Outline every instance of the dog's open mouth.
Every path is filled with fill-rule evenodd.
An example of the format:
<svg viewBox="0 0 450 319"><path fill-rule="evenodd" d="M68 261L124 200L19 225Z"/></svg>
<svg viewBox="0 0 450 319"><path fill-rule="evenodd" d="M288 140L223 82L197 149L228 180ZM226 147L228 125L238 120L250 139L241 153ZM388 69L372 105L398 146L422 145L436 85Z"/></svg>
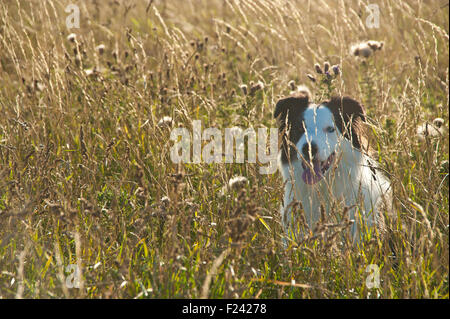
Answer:
<svg viewBox="0 0 450 319"><path fill-rule="evenodd" d="M311 162L308 163L302 160L302 166L304 170L302 176L303 181L307 184L310 185L314 184L318 182L322 179L324 175L330 167L333 162L335 157L334 151L325 161L321 161L317 159L315 159Z"/></svg>

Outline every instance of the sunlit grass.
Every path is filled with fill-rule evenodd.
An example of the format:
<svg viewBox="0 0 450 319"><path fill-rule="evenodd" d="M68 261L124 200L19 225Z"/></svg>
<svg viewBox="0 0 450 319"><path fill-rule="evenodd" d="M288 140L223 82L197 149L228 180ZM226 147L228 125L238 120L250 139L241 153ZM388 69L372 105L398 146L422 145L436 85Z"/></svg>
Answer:
<svg viewBox="0 0 450 319"><path fill-rule="evenodd" d="M155 1L148 7L146 2L79 2L81 13L80 29L66 29L65 3L56 1L6 1L0 3L0 222L0 298L200 298L448 298L448 239L449 229L448 130L437 136L417 137L417 127L436 118L444 118L444 127L448 127L448 8L439 3L384 1L380 3L381 20L379 29L365 28L366 11L357 2L227 1ZM272 115L276 101L299 84L307 84L318 101L332 94L345 94L365 103L375 157L392 180L394 195L393 213L399 220L390 222L397 257L394 261L385 242L371 235L361 246L345 249L332 240L317 239L285 248L279 210L284 190L280 174L260 175L259 164L174 164L170 158L170 130L181 125L191 131L193 120L200 119L203 127L275 127ZM339 65L340 74L332 83L308 80L307 73L315 76L314 63ZM384 41L384 47L366 59L351 53L352 44L368 40ZM81 288L67 288L65 268L72 263L82 270ZM366 288L367 265L376 264L380 269L380 288ZM225 187L233 176L245 176L249 182L230 190ZM165 115L173 120L159 125Z"/></svg>

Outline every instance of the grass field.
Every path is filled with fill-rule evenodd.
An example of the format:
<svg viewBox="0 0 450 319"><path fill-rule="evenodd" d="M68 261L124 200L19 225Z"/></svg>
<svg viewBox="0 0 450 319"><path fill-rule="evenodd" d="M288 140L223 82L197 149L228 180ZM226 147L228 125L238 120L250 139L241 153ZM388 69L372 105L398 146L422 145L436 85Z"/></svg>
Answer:
<svg viewBox="0 0 450 319"><path fill-rule="evenodd" d="M449 14L447 1L267 1L210 0L162 1L72 1L80 10L80 28L66 28L68 1L8 0L0 2L0 298L449 298L449 137L447 128L449 120ZM370 122L369 131L378 162L391 178L394 195L393 213L399 220L391 223L397 255L395 267L384 240L374 237L351 249L333 248L333 240L319 239L284 248L279 208L284 191L280 173L260 175L259 164L174 164L170 158L170 129L184 126L191 132L193 120L201 120L203 127L275 128L273 113L276 101L300 84L307 84L317 102L335 94L348 95L364 103ZM383 41L383 47L368 57L355 56L352 45L369 40ZM327 62L340 67L340 75L331 82L315 71L314 64ZM419 127L440 117L444 122L437 134L416 135ZM368 28L366 4L379 5L379 28ZM368 265L375 264L380 270L379 288L366 286ZM240 187L226 188L232 176L245 176L249 182ZM69 270L78 269L81 280L76 281ZM316 82L309 81L307 74L316 77Z"/></svg>

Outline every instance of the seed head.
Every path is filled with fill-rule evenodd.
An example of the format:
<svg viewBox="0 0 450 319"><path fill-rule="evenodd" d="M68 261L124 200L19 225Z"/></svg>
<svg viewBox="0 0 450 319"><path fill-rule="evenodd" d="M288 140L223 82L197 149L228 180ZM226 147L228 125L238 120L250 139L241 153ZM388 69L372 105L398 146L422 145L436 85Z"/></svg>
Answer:
<svg viewBox="0 0 450 319"><path fill-rule="evenodd" d="M353 45L351 49L352 54L356 56L359 56L367 58L373 54L373 51L371 47L365 42L366 43L361 43Z"/></svg>
<svg viewBox="0 0 450 319"><path fill-rule="evenodd" d="M242 188L248 183L248 179L246 177L242 176L234 176L229 180L228 185L230 189L238 189Z"/></svg>
<svg viewBox="0 0 450 319"><path fill-rule="evenodd" d="M295 82L296 81L293 80L289 81L288 85L291 90L294 91L296 88Z"/></svg>
<svg viewBox="0 0 450 319"><path fill-rule="evenodd" d="M309 98L311 97L311 93L308 87L304 85L300 85L297 87L297 91L299 95L300 94L304 96Z"/></svg>
<svg viewBox="0 0 450 319"><path fill-rule="evenodd" d="M417 128L417 134L419 138L419 139L423 140L427 137L432 138L439 138L446 135L447 133L447 129L442 118L437 118L435 119L434 119L432 124L426 122L421 125Z"/></svg>
<svg viewBox="0 0 450 319"><path fill-rule="evenodd" d="M316 73L321 74L323 74L323 72L319 64L317 63L314 65Z"/></svg>
<svg viewBox="0 0 450 319"><path fill-rule="evenodd" d="M250 94L254 94L256 91L264 89L264 83L261 81L256 82L258 83L254 83L251 85Z"/></svg>
<svg viewBox="0 0 450 319"><path fill-rule="evenodd" d="M433 120L433 124L438 128L442 127L443 126L445 121L443 120L445 119L440 118L436 118Z"/></svg>
<svg viewBox="0 0 450 319"><path fill-rule="evenodd" d="M367 40L367 45L374 51L381 50L383 48L384 42L375 41L373 40L369 40L368 42Z"/></svg>
<svg viewBox="0 0 450 319"><path fill-rule="evenodd" d="M161 202L166 209L170 203L170 201L169 197L165 196L164 195L161 199Z"/></svg>
<svg viewBox="0 0 450 319"><path fill-rule="evenodd" d="M384 44L384 42L377 41L371 40L367 41L352 45L351 49L351 53L356 56L360 56L366 58L370 57L371 55L377 51L382 49Z"/></svg>
<svg viewBox="0 0 450 319"><path fill-rule="evenodd" d="M307 76L312 82L316 82L316 78L312 75L311 74L307 74Z"/></svg>
<svg viewBox="0 0 450 319"><path fill-rule="evenodd" d="M173 122L173 120L172 118L168 116L165 116L161 119L160 120L157 125L162 128L164 127L168 127L172 126Z"/></svg>
<svg viewBox="0 0 450 319"><path fill-rule="evenodd" d="M35 90L40 92L44 90L45 89L45 85L40 82L41 81L35 80L34 82L34 86Z"/></svg>
<svg viewBox="0 0 450 319"><path fill-rule="evenodd" d="M248 88L246 84L242 84L239 86L241 90L244 95L247 95L248 91Z"/></svg>
<svg viewBox="0 0 450 319"><path fill-rule="evenodd" d="M101 44L99 45L94 49L101 55L103 54L105 49L105 45Z"/></svg>
<svg viewBox="0 0 450 319"><path fill-rule="evenodd" d="M74 33L72 33L67 36L67 40L68 40L73 43L76 41L76 34Z"/></svg>
<svg viewBox="0 0 450 319"><path fill-rule="evenodd" d="M95 72L94 71L93 69L85 69L84 72L87 77L93 76Z"/></svg>

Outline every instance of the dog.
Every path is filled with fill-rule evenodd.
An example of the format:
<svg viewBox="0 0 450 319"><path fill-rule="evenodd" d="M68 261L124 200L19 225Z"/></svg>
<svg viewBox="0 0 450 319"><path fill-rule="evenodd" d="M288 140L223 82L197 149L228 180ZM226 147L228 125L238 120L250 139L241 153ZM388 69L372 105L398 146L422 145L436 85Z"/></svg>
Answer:
<svg viewBox="0 0 450 319"><path fill-rule="evenodd" d="M284 181L284 197L281 209L282 223L288 238L305 237L303 233L299 234L292 227L296 221L292 208L294 204L300 202L304 212L305 220L311 235L319 220L328 214L339 202L343 205L347 220L352 242L359 242L363 237L363 229L378 229L377 235L385 232L385 221L383 212L389 210L390 204L391 185L389 180L383 173L376 162L371 158L363 145L362 124L367 121L364 109L360 103L349 97L334 97L327 101L317 104L311 103L309 94L298 94L278 100L273 114L277 121L281 143L279 143L278 166Z"/></svg>

